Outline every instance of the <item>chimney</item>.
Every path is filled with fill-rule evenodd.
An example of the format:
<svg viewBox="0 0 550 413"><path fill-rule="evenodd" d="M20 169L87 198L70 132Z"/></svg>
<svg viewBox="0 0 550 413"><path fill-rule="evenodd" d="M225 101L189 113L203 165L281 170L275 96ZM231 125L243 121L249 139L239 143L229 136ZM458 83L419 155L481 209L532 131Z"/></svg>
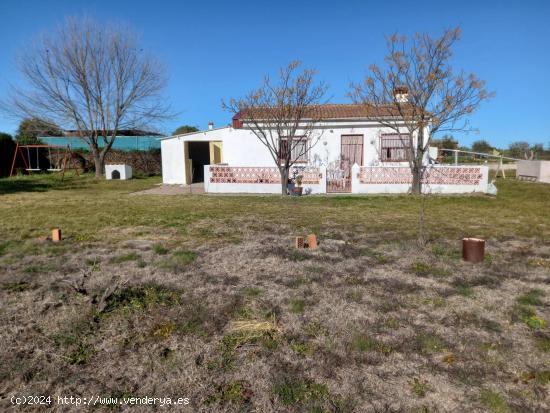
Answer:
<svg viewBox="0 0 550 413"><path fill-rule="evenodd" d="M214 123L211 121L209 121L208 124L208 130L212 130L214 127Z"/></svg>
<svg viewBox="0 0 550 413"><path fill-rule="evenodd" d="M396 86L394 89L393 94L396 102L400 103L404 103L408 102L408 88L405 86Z"/></svg>

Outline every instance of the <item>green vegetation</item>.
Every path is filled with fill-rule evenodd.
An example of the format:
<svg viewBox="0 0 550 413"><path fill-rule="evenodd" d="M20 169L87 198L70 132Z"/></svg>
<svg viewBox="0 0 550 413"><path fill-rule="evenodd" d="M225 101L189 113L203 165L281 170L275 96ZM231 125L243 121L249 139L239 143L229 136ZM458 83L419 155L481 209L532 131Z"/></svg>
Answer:
<svg viewBox="0 0 550 413"><path fill-rule="evenodd" d="M490 390L486 390L481 393L481 401L491 412L496 413L511 413L512 411L508 405L506 401L499 393Z"/></svg>
<svg viewBox="0 0 550 413"><path fill-rule="evenodd" d="M277 383L273 387L273 392L278 398L283 405L291 405L300 404L304 406L312 406L319 405L330 398L330 393L326 385L313 382L312 381L291 379L286 378Z"/></svg>
<svg viewBox="0 0 550 413"><path fill-rule="evenodd" d="M425 277L430 275L440 277L446 276L450 273L444 269L440 268L428 263L422 261L418 261L413 264L410 271L419 276Z"/></svg>
<svg viewBox="0 0 550 413"><path fill-rule="evenodd" d="M425 397L428 392L432 390L431 388L426 381L423 380L415 377L410 384L411 385L411 389L414 394L419 397Z"/></svg>
<svg viewBox="0 0 550 413"><path fill-rule="evenodd" d="M290 301L290 305L289 308L290 312L296 314L303 313L305 308L305 300L300 298L295 298Z"/></svg>
<svg viewBox="0 0 550 413"><path fill-rule="evenodd" d="M137 261L141 259L141 257L138 253L134 252L130 252L130 253L125 254L114 257L110 260L111 263L118 264L131 261Z"/></svg>
<svg viewBox="0 0 550 413"><path fill-rule="evenodd" d="M381 353L385 355L389 355L393 350L391 347L383 343L365 335L361 334L356 334L353 339L350 346L353 351L362 352L377 352Z"/></svg>
<svg viewBox="0 0 550 413"><path fill-rule="evenodd" d="M180 303L181 293L177 291L168 289L157 285L145 285L147 286L129 287L116 292L107 299L107 305L103 311L107 313L117 310L131 311L147 309L153 306L174 306Z"/></svg>
<svg viewBox="0 0 550 413"><path fill-rule="evenodd" d="M531 289L523 295L519 297L517 301L521 304L524 305L531 305L538 306L542 305L542 301L541 299L544 295L543 291L539 289Z"/></svg>

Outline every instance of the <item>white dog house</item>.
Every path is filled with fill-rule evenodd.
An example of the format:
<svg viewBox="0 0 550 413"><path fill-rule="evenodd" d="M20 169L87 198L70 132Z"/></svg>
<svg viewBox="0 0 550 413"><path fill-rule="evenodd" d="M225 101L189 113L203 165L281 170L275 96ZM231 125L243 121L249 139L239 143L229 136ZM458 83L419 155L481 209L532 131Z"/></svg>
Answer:
<svg viewBox="0 0 550 413"><path fill-rule="evenodd" d="M109 164L105 166L105 175L107 180L119 179L120 180L127 180L132 178L132 169L130 165L124 164Z"/></svg>

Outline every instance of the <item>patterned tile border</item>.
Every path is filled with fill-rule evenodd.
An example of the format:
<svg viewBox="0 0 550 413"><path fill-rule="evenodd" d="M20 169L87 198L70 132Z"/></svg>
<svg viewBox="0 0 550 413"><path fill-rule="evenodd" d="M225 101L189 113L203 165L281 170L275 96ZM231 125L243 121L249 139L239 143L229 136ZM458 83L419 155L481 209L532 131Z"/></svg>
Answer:
<svg viewBox="0 0 550 413"><path fill-rule="evenodd" d="M246 184L280 184L280 174L278 168L274 167L242 167L220 166L210 166L210 183L217 183ZM303 176L302 185L313 185L320 184L321 176L321 171L316 168L295 168L290 171L292 177L294 171Z"/></svg>
<svg viewBox="0 0 550 413"><path fill-rule="evenodd" d="M453 185L479 185L482 175L480 167L430 167L425 171L423 183L430 184ZM358 177L361 184L408 184L412 183L412 175L409 167L361 167Z"/></svg>

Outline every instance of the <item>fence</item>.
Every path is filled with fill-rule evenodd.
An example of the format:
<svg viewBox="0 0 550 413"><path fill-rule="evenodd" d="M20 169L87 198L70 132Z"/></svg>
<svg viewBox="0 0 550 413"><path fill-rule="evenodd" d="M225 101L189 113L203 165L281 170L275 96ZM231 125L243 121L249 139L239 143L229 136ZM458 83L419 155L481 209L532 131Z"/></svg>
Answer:
<svg viewBox="0 0 550 413"><path fill-rule="evenodd" d="M235 167L223 165L206 165L204 170L205 182L205 192L216 193L281 193L280 173L277 167ZM425 192L436 193L458 193L487 192L488 176L488 166L430 166L425 169L423 180L423 187ZM349 192L370 194L381 193L407 193L411 190L412 175L409 167L397 166L372 166L362 167L355 164L351 169L351 187ZM318 194L327 193L327 170L323 167L293 167L290 172L290 176L302 175L302 185L304 194Z"/></svg>

